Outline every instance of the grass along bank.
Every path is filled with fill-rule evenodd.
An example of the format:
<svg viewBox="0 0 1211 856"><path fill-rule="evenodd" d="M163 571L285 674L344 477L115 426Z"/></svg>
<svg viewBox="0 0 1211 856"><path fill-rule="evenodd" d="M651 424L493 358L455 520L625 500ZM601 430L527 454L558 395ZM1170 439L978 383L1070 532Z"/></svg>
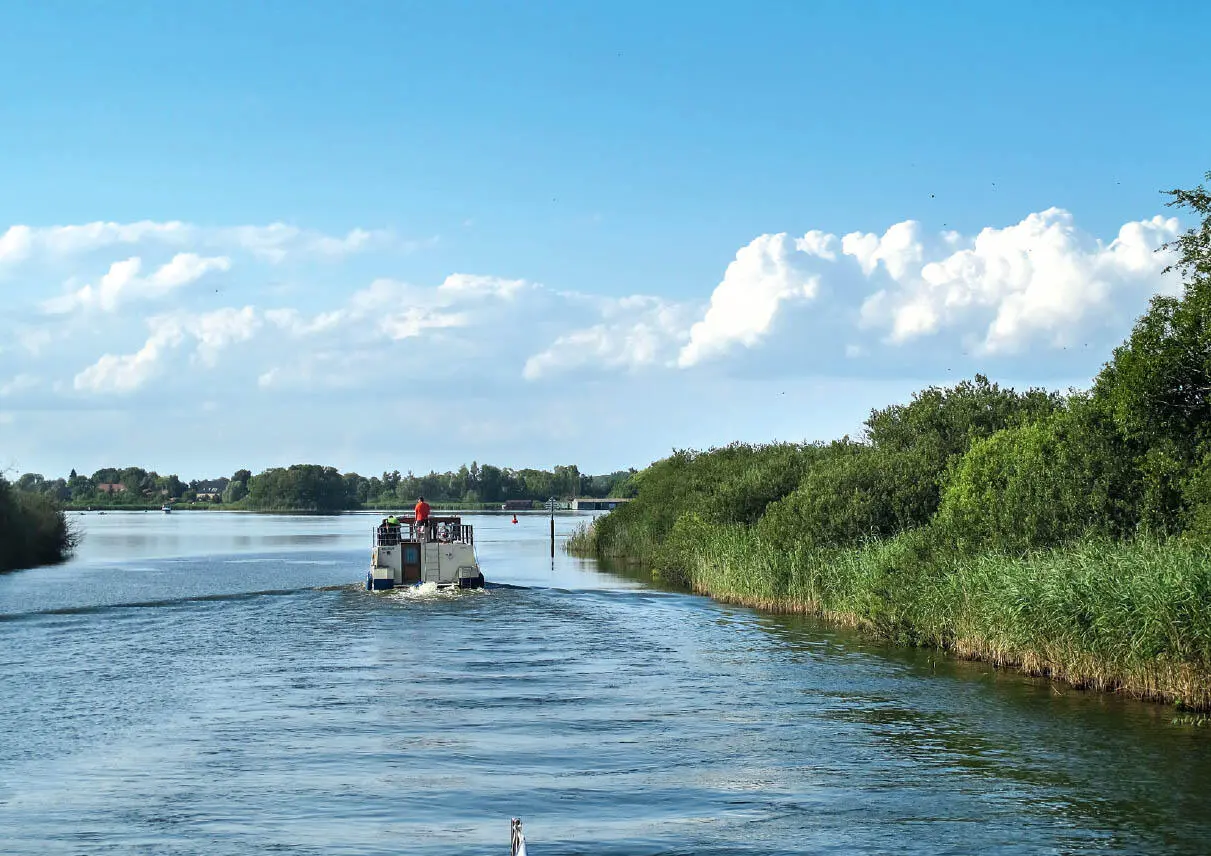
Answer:
<svg viewBox="0 0 1211 856"><path fill-rule="evenodd" d="M826 549L785 548L768 542L750 526L710 524L695 515L680 518L666 543L653 552L649 541L630 546L618 537L603 551L597 526L585 527L567 541L570 552L624 558L645 555L656 577L724 602L770 611L814 615L897 643L938 648L963 658L978 659L1089 689L1121 692L1197 710L1211 710L1211 574L1211 548L1203 544L1141 539L1127 544L1091 539L1029 556L1016 557L999 553L963 554L934 541L929 532L916 531L851 547Z"/></svg>

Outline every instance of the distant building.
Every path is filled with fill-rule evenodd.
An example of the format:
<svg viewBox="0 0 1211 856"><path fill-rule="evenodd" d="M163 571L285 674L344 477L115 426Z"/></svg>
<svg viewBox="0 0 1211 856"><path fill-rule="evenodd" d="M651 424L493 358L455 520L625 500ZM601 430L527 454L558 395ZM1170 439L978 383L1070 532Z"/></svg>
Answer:
<svg viewBox="0 0 1211 856"><path fill-rule="evenodd" d="M195 489L197 499L203 501L215 501L221 499L223 493L228 483L228 479L212 480L200 481Z"/></svg>
<svg viewBox="0 0 1211 856"><path fill-rule="evenodd" d="M508 511L515 510L531 510L534 506L532 500L506 500L502 506L502 510Z"/></svg>
<svg viewBox="0 0 1211 856"><path fill-rule="evenodd" d="M112 494L117 493L124 493L126 490L126 485L119 483L103 483L97 485L97 491L100 493Z"/></svg>
<svg viewBox="0 0 1211 856"><path fill-rule="evenodd" d="M630 501L629 498L589 498L579 498L573 501L573 508L576 510L611 510L626 502Z"/></svg>

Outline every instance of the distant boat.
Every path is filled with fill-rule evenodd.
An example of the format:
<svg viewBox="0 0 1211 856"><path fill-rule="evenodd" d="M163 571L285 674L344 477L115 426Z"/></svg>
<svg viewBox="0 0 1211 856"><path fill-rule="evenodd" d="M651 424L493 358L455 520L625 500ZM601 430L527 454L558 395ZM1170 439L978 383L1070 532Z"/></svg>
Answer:
<svg viewBox="0 0 1211 856"><path fill-rule="evenodd" d="M165 504L162 508L163 513L167 514L171 513L172 509L171 505Z"/></svg>

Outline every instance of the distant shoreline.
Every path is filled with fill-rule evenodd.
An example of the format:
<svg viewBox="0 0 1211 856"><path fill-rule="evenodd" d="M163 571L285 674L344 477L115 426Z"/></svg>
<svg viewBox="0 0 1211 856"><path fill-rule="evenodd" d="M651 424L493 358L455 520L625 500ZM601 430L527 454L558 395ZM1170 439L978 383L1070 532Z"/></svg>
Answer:
<svg viewBox="0 0 1211 856"><path fill-rule="evenodd" d="M310 509L252 509L206 503L172 507L172 513L196 511L213 513L217 512L270 515L301 515L324 516L355 515L375 516L407 513L412 509L404 505L392 508L320 510ZM162 506L64 506L64 512L82 515L92 515L112 513L136 514L151 513L162 513ZM432 510L434 514L451 513L465 514L546 516L552 513L542 508L528 509L466 508L435 506ZM566 509L555 509L555 515L588 514L588 510Z"/></svg>

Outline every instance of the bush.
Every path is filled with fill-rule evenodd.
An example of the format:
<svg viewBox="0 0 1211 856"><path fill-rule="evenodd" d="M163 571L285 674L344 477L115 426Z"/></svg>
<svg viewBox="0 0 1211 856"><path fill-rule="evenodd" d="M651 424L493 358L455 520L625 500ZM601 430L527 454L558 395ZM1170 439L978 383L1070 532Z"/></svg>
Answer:
<svg viewBox="0 0 1211 856"><path fill-rule="evenodd" d="M78 536L72 529L59 505L51 496L14 490L5 479L0 478L0 572L63 561L78 543Z"/></svg>
<svg viewBox="0 0 1211 856"><path fill-rule="evenodd" d="M1022 554L1033 549L1051 547L1091 534L1124 535L1133 527L1135 480L1130 459L1123 454L1123 442L1093 407L1078 398L1072 408L1040 422L1005 429L975 444L956 465L943 497L938 522L960 547Z"/></svg>
<svg viewBox="0 0 1211 856"><path fill-rule="evenodd" d="M888 451L843 440L834 444L807 471L798 487L783 499L769 505L760 523L760 533L765 540L785 548L798 544L811 548L851 545L873 537L887 536L911 527L932 516L937 488L933 461L923 460L919 450Z"/></svg>

